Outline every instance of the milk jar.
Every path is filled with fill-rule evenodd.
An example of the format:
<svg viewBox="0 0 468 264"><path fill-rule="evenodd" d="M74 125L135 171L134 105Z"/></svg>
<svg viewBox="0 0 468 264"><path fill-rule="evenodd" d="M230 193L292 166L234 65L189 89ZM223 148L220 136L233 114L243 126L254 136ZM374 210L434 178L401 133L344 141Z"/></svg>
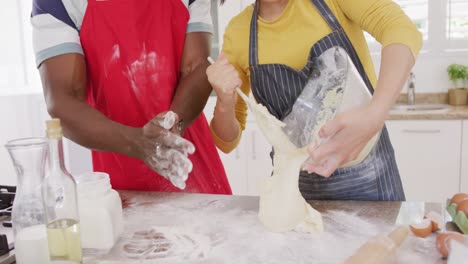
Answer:
<svg viewBox="0 0 468 264"><path fill-rule="evenodd" d="M119 194L111 188L110 179L109 174L98 172L94 172L76 176L78 187L78 199L81 224L82 245L85 252L89 252L103 254L109 251L114 245L123 231L123 217L121 200Z"/></svg>
<svg viewBox="0 0 468 264"><path fill-rule="evenodd" d="M15 255L17 264L49 264L49 251L47 241L46 224L41 192L41 186L44 176L44 167L48 149L47 139L43 138L28 138L10 141L5 145L11 157L17 174L17 189L12 211L12 222L15 239Z"/></svg>

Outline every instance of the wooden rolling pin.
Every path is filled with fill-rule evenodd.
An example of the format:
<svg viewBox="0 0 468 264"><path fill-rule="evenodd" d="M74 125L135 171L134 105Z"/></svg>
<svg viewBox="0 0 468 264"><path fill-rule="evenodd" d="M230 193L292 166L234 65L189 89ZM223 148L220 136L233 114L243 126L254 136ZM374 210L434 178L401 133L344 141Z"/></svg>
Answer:
<svg viewBox="0 0 468 264"><path fill-rule="evenodd" d="M404 226L400 226L387 235L380 235L372 238L363 245L350 257L345 261L345 264L384 264L389 262L395 252L406 238L408 234L408 227Z"/></svg>

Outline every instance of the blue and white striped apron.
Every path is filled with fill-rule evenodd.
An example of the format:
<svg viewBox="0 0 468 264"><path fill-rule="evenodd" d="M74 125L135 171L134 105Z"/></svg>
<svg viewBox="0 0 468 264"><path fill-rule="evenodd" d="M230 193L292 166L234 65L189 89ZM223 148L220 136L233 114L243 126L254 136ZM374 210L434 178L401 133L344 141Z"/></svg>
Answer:
<svg viewBox="0 0 468 264"><path fill-rule="evenodd" d="M346 50L371 93L374 91L369 79L354 47L335 16L323 0L310 0L333 31L312 46L307 63L302 70L296 70L286 65L278 64L258 64L258 32L257 28L258 10L258 0L255 5L251 23L249 50L250 78L253 95L257 101L267 107L268 111L281 120L289 113L306 84L312 72L313 60L332 47L339 46ZM337 200L404 201L405 197L391 142L386 128L384 127L378 142L365 160L358 165L336 170L331 177L325 178L316 174L309 174L305 172L301 172L299 180L299 189L306 200Z"/></svg>

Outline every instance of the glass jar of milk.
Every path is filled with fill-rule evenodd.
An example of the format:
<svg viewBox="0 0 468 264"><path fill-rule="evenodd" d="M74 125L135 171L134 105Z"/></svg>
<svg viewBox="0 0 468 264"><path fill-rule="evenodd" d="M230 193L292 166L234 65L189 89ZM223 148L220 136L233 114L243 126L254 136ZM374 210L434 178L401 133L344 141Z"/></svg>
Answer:
<svg viewBox="0 0 468 264"><path fill-rule="evenodd" d="M113 247L123 230L123 216L121 199L118 193L111 188L110 179L108 173L96 172L92 172L76 176L75 178L77 182L79 211L81 223L81 230L82 246L85 254L105 254Z"/></svg>
<svg viewBox="0 0 468 264"><path fill-rule="evenodd" d="M42 201L41 186L44 176L45 169L44 168L48 148L47 139L43 138L26 138L9 141L6 146L14 165L17 175L17 189L12 211L12 221L15 238L15 247L16 263L21 264L47 264L50 262L44 211L44 207Z"/></svg>

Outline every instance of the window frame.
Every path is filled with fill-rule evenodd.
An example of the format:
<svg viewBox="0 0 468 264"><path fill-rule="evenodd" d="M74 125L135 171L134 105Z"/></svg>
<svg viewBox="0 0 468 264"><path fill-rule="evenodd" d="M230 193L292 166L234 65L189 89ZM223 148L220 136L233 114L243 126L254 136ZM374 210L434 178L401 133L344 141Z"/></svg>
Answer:
<svg viewBox="0 0 468 264"><path fill-rule="evenodd" d="M460 39L449 39L447 30L445 30L445 37L447 41L447 43L448 49L453 50L464 50L468 49L468 38ZM448 23L449 9L448 11L449 2L450 0L443 0L441 1L445 2L445 6L446 10L445 11L446 17L445 26L448 27Z"/></svg>

